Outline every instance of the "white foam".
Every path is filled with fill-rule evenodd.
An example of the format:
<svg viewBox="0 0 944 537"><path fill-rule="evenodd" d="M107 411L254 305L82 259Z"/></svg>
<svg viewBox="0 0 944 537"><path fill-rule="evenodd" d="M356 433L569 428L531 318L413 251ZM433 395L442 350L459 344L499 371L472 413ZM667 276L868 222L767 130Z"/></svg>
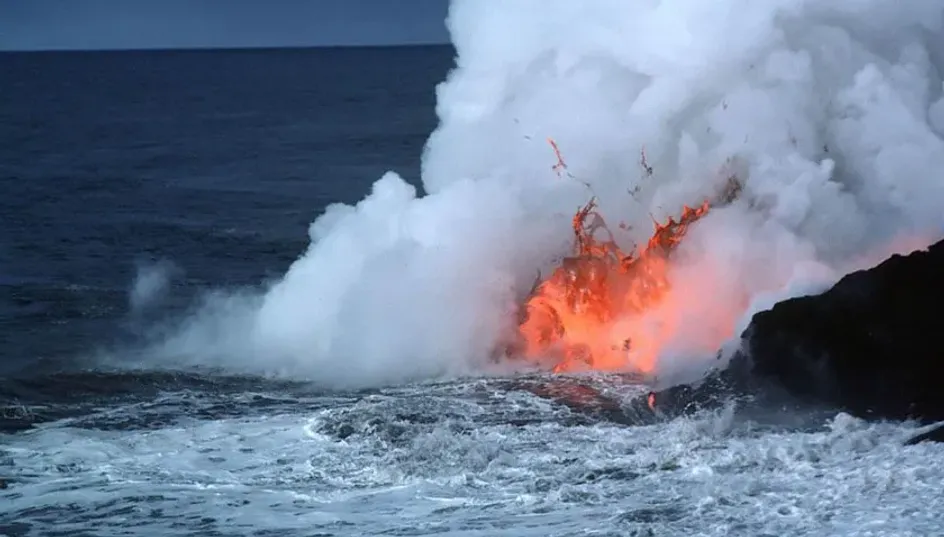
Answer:
<svg viewBox="0 0 944 537"><path fill-rule="evenodd" d="M561 413L545 400L524 394L495 392L485 400L470 400L448 387L423 387L422 397L411 391L390 392L304 414L279 412L210 421L189 421L154 430L92 431L55 426L3 438L14 483L1 494L0 522L6 515L37 526L87 528L89 523L116 531L137 525L164 533L208 526L225 532L242 529L328 532L347 527L361 533L391 532L398 528L486 532L491 535L548 535L588 531L624 533L652 530L656 535L781 535L786 534L847 535L868 530L873 535L929 535L944 523L938 492L944 473L941 443L901 447L912 426L866 423L841 413L811 432L757 432L733 419L730 409L647 427L564 426ZM349 425L349 434L336 437L337 425ZM508 416L528 419L526 424L511 425ZM44 512L59 513L44 520Z"/></svg>

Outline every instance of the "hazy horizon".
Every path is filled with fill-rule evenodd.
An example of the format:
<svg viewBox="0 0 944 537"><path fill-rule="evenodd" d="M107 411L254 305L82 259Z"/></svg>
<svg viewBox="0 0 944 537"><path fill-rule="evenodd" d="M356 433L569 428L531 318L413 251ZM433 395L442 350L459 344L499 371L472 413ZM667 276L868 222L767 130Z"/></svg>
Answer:
<svg viewBox="0 0 944 537"><path fill-rule="evenodd" d="M443 42L417 42L413 43L348 44L300 45L257 45L235 46L192 46L111 48L57 48L35 49L8 49L0 48L0 54L32 54L55 53L116 53L139 52L182 52L243 51L286 50L344 49L351 48L363 49L376 48L430 48L453 47L453 43Z"/></svg>
<svg viewBox="0 0 944 537"><path fill-rule="evenodd" d="M52 51L254 49L444 45L449 43L445 22L449 0L411 0L402 4L379 0L281 0L270 2L251 0L168 0L161 2L145 0L10 0L0 4L0 51Z"/></svg>

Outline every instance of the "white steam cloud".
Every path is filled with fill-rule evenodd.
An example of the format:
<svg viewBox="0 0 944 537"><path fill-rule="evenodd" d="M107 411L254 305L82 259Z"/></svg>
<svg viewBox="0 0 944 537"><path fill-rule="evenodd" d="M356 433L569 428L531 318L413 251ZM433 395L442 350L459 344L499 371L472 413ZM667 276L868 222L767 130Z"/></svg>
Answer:
<svg viewBox="0 0 944 537"><path fill-rule="evenodd" d="M128 300L131 317L139 317L146 313L148 309L158 305L167 293L173 278L180 273L180 269L170 262L165 260L154 262L141 262L137 264L136 275L129 293Z"/></svg>
<svg viewBox="0 0 944 537"><path fill-rule="evenodd" d="M514 324L514 308L541 270L570 247L572 213L589 198L580 182L558 178L549 168L557 161L545 138L555 138L572 173L591 185L620 242L644 241L651 230L650 213L661 220L715 193L734 172L745 185L739 202L712 212L692 230L681 253L686 260L673 275L677 296L690 300L673 315L678 327L663 356L666 370L719 341L706 326L723 317L740 324L726 328L733 337L752 310L834 278L881 251L897 237L927 237L944 223L944 104L941 73L944 66L943 0L814 0L520 0L501 2L454 0L447 21L457 52L457 67L437 90L440 125L430 137L423 161L423 183L429 195L422 198L395 174L386 174L358 206L335 205L311 225L311 247L263 298L204 314L166 343L165 350L223 364L310 377L336 386L393 382L409 378L483 370L495 345ZM654 174L646 178L639 164L642 147ZM626 191L639 186L635 199Z"/></svg>

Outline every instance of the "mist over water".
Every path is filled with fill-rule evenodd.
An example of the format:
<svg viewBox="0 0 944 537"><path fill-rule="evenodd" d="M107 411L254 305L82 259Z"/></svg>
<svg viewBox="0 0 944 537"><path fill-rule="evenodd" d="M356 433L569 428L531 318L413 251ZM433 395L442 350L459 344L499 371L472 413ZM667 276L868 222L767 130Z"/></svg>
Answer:
<svg viewBox="0 0 944 537"><path fill-rule="evenodd" d="M893 6L886 1L727 0L715 2L529 1L502 3L454 0L447 23L457 52L456 67L437 89L438 128L429 138L423 161L424 196L394 173L385 174L357 205L332 205L310 225L311 244L282 278L258 294L213 293L180 324L161 333L143 359L150 365L180 363L310 378L332 386L364 386L489 370L494 349L515 326L516 309L540 269L546 274L570 247L573 212L595 194L616 238L627 250L649 238L652 217L662 220L717 193L733 174L744 187L738 202L712 211L689 232L671 276L673 291L653 320L672 325L660 359L660 372L668 373L713 359L714 350L744 329L751 313L789 295L819 290L846 272L878 260L892 251L928 245L944 222L940 209L944 196L944 104L941 75L944 1L918 0ZM549 136L557 142L575 180L556 176ZM147 297L149 281L141 280L139 302ZM651 177L640 163L644 152Z"/></svg>

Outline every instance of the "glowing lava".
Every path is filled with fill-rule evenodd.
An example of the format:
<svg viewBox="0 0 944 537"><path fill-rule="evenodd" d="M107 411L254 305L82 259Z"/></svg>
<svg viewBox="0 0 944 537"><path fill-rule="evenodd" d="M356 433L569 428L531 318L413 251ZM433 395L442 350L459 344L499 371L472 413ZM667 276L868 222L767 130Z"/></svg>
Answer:
<svg viewBox="0 0 944 537"><path fill-rule="evenodd" d="M653 373L662 343L667 339L666 327L645 323L645 313L660 306L669 290L668 273L670 257L692 224L709 212L708 201L695 208L685 206L678 220L671 218L664 224L655 223L655 231L645 247L636 255L624 253L616 244L601 215L597 212L594 198L574 215L575 250L547 279L538 285L526 305L526 318L518 329L524 344L523 355L532 358L552 358L556 360L555 373L588 368L603 370L630 370L645 374ZM605 239L595 237L601 231L605 233Z"/></svg>

